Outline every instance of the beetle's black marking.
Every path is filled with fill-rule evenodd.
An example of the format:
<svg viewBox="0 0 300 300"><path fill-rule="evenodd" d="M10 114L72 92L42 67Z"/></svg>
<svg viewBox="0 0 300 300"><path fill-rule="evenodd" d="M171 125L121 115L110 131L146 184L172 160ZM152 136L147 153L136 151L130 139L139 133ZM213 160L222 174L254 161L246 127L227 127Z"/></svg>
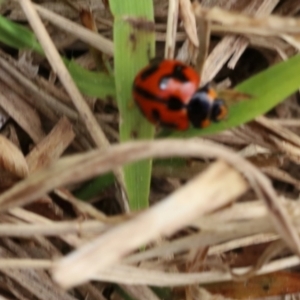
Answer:
<svg viewBox="0 0 300 300"><path fill-rule="evenodd" d="M142 80L146 80L149 77L159 69L159 65L158 64L154 64L150 66L149 65L149 69L148 67L143 73L142 71L141 78Z"/></svg>
<svg viewBox="0 0 300 300"><path fill-rule="evenodd" d="M154 94L148 91L147 90L137 86L134 86L134 91L140 95L145 98L145 100L160 102L166 102L164 101L159 97L158 97Z"/></svg>
<svg viewBox="0 0 300 300"><path fill-rule="evenodd" d="M167 105L168 109L174 111L180 110L185 107L184 103L182 103L182 102L178 97L172 96L168 99Z"/></svg>
<svg viewBox="0 0 300 300"><path fill-rule="evenodd" d="M152 101L160 103L162 103L167 106L167 108L173 111L181 110L182 109L186 107L186 106L178 97L174 96L167 97L169 98L165 100L162 98L158 97L154 94L153 94L142 88L135 86L134 87L134 91L140 95L144 98L144 100Z"/></svg>
<svg viewBox="0 0 300 300"><path fill-rule="evenodd" d="M185 68L186 70L186 66L180 65L175 65L173 69L173 71L171 75L171 77L176 79L181 82L188 82L189 80L189 78L185 75L183 71L184 71Z"/></svg>
<svg viewBox="0 0 300 300"><path fill-rule="evenodd" d="M177 127L177 125L173 123L166 122L162 120L159 112L157 109L153 109L152 111L152 115L153 117L161 126L172 129L176 129Z"/></svg>
<svg viewBox="0 0 300 300"><path fill-rule="evenodd" d="M153 109L151 113L152 113L152 115L153 119L157 121L161 126L171 129L176 129L178 128L177 124L166 122L162 121L161 118L159 111L157 109ZM136 102L137 104L140 108L141 113L147 118L147 117L143 110L140 106L137 100ZM163 100L162 102L164 102Z"/></svg>
<svg viewBox="0 0 300 300"><path fill-rule="evenodd" d="M206 93L199 91L193 95L193 96L188 104L187 108L188 110L188 117L190 121L194 127L199 127L201 126L201 122L208 118L210 114L211 109L211 105L209 101L206 99L207 95Z"/></svg>
<svg viewBox="0 0 300 300"><path fill-rule="evenodd" d="M175 65L172 72L161 77L159 84L160 89L164 90L167 86L167 81L171 79L173 79L177 80L182 83L188 82L189 80L189 78L185 75L183 71L186 67L184 66L179 65Z"/></svg>

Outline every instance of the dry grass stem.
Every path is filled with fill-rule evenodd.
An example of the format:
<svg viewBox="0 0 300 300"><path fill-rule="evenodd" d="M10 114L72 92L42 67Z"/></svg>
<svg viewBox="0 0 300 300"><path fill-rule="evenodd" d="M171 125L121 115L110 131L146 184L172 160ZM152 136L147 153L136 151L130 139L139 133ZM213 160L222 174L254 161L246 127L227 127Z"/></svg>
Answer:
<svg viewBox="0 0 300 300"><path fill-rule="evenodd" d="M0 268L1 270L10 268L25 269L29 269L27 268L34 269L46 269L51 268L51 267L53 263L52 261L45 260L41 260L35 259L37 260L27 259L5 259L1 260L0 258Z"/></svg>
<svg viewBox="0 0 300 300"><path fill-rule="evenodd" d="M4 109L6 113L14 119L28 134L32 139L37 144L45 135L43 131L40 118L34 109L30 106L17 94L13 90L9 89L6 85L1 82L0 83L1 90L0 95L0 106Z"/></svg>
<svg viewBox="0 0 300 300"><path fill-rule="evenodd" d="M0 160L0 165L1 169L3 169L20 178L22 178L26 177L29 173L28 166L26 161L21 151L11 142L6 138L4 136L0 135L0 147L1 151Z"/></svg>
<svg viewBox="0 0 300 300"><path fill-rule="evenodd" d="M89 45L110 56L114 55L113 54L113 42L105 38L100 35L93 32L73 22L72 22L65 18L39 5L34 5L35 9L39 13L41 17L59 27L63 30L73 35L79 39L85 42Z"/></svg>
<svg viewBox="0 0 300 300"><path fill-rule="evenodd" d="M86 235L96 234L102 232L108 226L102 222L96 221L87 221L83 222L77 221L73 222L69 222L52 222L45 224L39 222L36 224L0 224L0 236L25 237L29 237L34 235L53 236L68 234L72 233L83 237Z"/></svg>
<svg viewBox="0 0 300 300"><path fill-rule="evenodd" d="M175 49L175 45L178 19L179 9L179 0L169 0L168 17L165 48L165 53L164 57L167 59L173 59L174 57Z"/></svg>
<svg viewBox="0 0 300 300"><path fill-rule="evenodd" d="M195 15L193 13L192 6L190 2L191 1L183 0L179 0L180 13L183 23L187 36L195 47L199 47L199 42L197 32Z"/></svg>
<svg viewBox="0 0 300 300"><path fill-rule="evenodd" d="M201 78L205 62L208 55L210 39L210 23L202 19L198 19L197 21L198 27L198 31L197 29L198 35L198 41L199 39L198 46L198 53L196 63L196 68Z"/></svg>
<svg viewBox="0 0 300 300"><path fill-rule="evenodd" d="M31 173L46 167L59 158L64 151L71 143L75 136L70 122L66 118L62 118L56 125L45 139L44 139L27 155L26 160L28 164Z"/></svg>
<svg viewBox="0 0 300 300"><path fill-rule="evenodd" d="M222 23L223 26L217 28L233 33L253 34L262 35L267 35L279 36L285 34L298 34L300 29L299 28L300 21L294 18L282 17L277 16L257 17L252 17L238 13L234 12L226 11L217 7L210 9L206 9L199 6L195 6L194 12L197 16L205 19L211 21L218 23Z"/></svg>

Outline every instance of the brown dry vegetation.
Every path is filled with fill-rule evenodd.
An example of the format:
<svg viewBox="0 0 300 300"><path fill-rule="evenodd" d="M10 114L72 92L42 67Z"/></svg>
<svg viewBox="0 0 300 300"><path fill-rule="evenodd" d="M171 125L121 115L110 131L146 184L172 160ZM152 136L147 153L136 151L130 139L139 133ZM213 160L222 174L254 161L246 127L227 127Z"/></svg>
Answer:
<svg viewBox="0 0 300 300"><path fill-rule="evenodd" d="M266 116L261 116L249 124L212 136L187 140L169 139L118 144L118 113L114 102L82 96L61 62L57 51L75 59L80 65L92 70L96 68L95 49L100 49L106 54L113 55L112 31L113 21L106 1L65 0L37 1L38 6L33 6L29 0L1 2L1 14L14 21L30 25L44 47L48 60L28 50L16 51L2 44L0 51L0 107L1 111L0 160L0 299L125 299L120 288L136 299L224 299L258 298L299 293L300 241L298 231L300 210L298 203L300 183L299 164L300 142L298 93L287 99ZM189 0L179 0L180 10L176 13L178 1L157 1L155 7L157 57L176 57L202 70L202 82L213 80L220 87L231 87L274 64L295 55L300 47L296 16L300 11L300 2L293 0L204 0L190 4ZM122 165L145 158L164 158L169 157L186 157L185 163L176 169L154 164L150 197L151 207L141 212L129 212L122 193ZM112 185L86 202L78 201L73 192L82 186L86 180L112 170L120 185ZM95 22L87 26L99 30L99 39L88 35L75 25L82 22L81 8L92 9ZM149 286L163 286L172 287L165 296L157 296ZM174 16L180 15L179 26L174 30ZM270 14L288 17L292 19L278 19ZM45 27L41 26L38 14L42 17ZM200 18L196 29L195 15ZM259 23L253 16L260 17ZM50 34L50 40L44 30Z"/></svg>

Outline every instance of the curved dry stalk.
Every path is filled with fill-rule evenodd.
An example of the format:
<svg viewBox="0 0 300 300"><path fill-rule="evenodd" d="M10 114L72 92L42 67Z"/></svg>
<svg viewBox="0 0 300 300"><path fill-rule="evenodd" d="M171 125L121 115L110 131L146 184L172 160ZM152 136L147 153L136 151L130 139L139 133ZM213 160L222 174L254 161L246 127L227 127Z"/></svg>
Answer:
<svg viewBox="0 0 300 300"><path fill-rule="evenodd" d="M219 245L213 246L212 245L208 251L209 256L210 255L217 254L221 254L231 250L243 247L265 243L269 242L276 241L279 239L278 235L273 233L260 233L262 234L258 234L251 236L230 241Z"/></svg>
<svg viewBox="0 0 300 300"><path fill-rule="evenodd" d="M234 280L239 281L244 281L255 275L262 267L264 265L268 262L275 256L279 254L285 247L284 242L283 244L282 240L277 240L269 245L263 252L258 259L254 266L250 267L246 272L242 273L242 272L237 273L231 269L230 272Z"/></svg>
<svg viewBox="0 0 300 300"><path fill-rule="evenodd" d="M194 140L167 139L165 140L151 141L129 142L118 145L113 145L109 149L95 150L88 153L80 154L62 158L56 163L49 168L33 174L0 196L0 210L4 210L10 207L26 204L36 200L48 192L56 188L72 183L76 183L107 172L126 163L154 157L161 158L175 156L209 157L207 158L217 157L221 158L233 165L246 176L250 178L255 174L260 174L262 177L261 184L271 188L270 181L253 166L243 158L224 147L211 142L193 139Z"/></svg>

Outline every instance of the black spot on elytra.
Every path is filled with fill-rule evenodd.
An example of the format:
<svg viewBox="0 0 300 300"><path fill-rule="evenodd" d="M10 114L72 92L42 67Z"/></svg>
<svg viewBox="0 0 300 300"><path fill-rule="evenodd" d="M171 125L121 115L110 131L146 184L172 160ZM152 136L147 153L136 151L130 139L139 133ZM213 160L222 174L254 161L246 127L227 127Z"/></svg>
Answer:
<svg viewBox="0 0 300 300"><path fill-rule="evenodd" d="M162 90L164 90L166 89L168 85L168 81L171 79L174 79L182 83L188 82L189 80L189 79L184 73L185 66L177 65L175 65L173 69L172 73L166 75L160 78L159 84L159 88Z"/></svg>
<svg viewBox="0 0 300 300"><path fill-rule="evenodd" d="M184 74L184 70L186 67L187 66L179 65L175 65L173 69L173 71L171 75L171 77L181 82L185 82L189 81L189 78Z"/></svg>
<svg viewBox="0 0 300 300"><path fill-rule="evenodd" d="M152 65L143 72L142 71L141 78L143 80L145 80L158 70L159 66L160 65L154 64Z"/></svg>
<svg viewBox="0 0 300 300"><path fill-rule="evenodd" d="M155 120L162 126L166 128L172 129L176 129L177 127L177 125L173 123L166 122L162 120L161 121L161 117L159 111L157 109L153 109L152 111L152 115Z"/></svg>
<svg viewBox="0 0 300 300"><path fill-rule="evenodd" d="M168 100L167 105L168 109L174 111L180 110L185 107L184 106L184 105L180 99L174 96L171 96Z"/></svg>
<svg viewBox="0 0 300 300"><path fill-rule="evenodd" d="M135 86L133 87L135 92L146 99L151 101L155 101L160 102L162 101L161 98L158 97L154 94L153 94L145 89L142 88L137 86Z"/></svg>

